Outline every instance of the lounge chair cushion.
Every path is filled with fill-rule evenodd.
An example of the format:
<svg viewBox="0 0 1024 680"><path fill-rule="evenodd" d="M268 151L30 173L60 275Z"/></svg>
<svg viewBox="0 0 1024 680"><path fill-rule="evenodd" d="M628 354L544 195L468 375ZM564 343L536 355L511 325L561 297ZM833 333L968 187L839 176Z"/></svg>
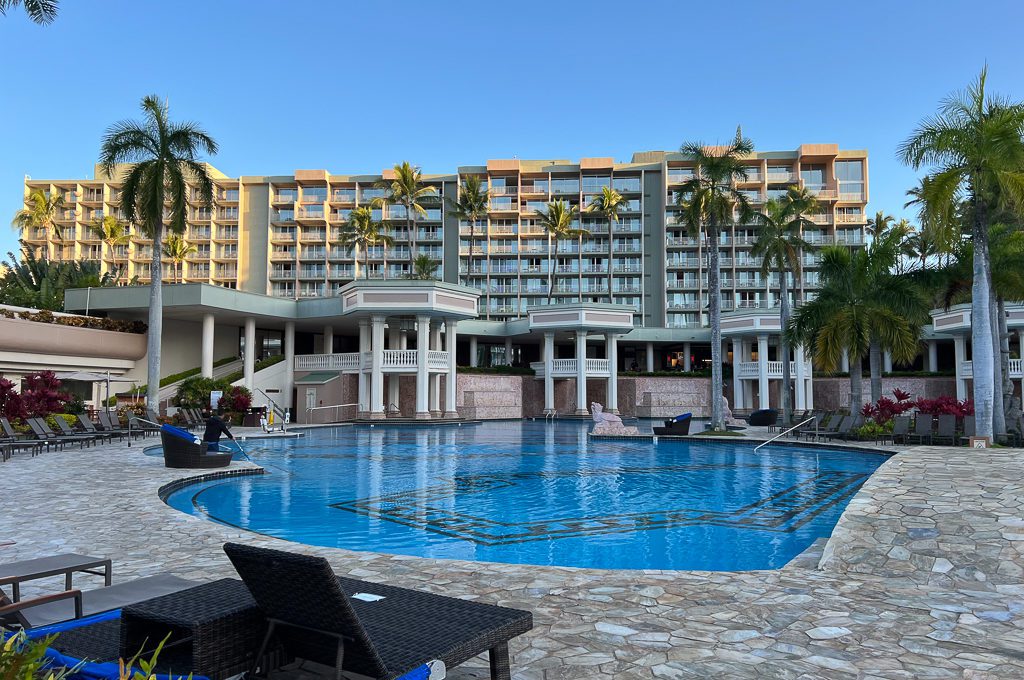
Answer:
<svg viewBox="0 0 1024 680"><path fill-rule="evenodd" d="M201 443L201 440L195 435L180 428L167 424L163 424L160 429L167 434L192 443L197 444Z"/></svg>
<svg viewBox="0 0 1024 680"><path fill-rule="evenodd" d="M673 422L681 422L684 420L692 417L692 413L688 412L677 416L673 418Z"/></svg>

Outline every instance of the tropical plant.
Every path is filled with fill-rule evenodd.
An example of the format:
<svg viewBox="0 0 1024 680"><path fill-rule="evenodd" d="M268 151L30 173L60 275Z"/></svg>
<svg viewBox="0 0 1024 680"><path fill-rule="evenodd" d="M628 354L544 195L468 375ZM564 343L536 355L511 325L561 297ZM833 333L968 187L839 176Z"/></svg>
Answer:
<svg viewBox="0 0 1024 680"><path fill-rule="evenodd" d="M200 204L210 207L213 201L214 186L205 164L199 161L200 153L215 154L218 148L216 142L194 122L176 123L169 120L167 107L153 94L142 99L143 121L123 120L109 127L102 142L100 163L109 178L121 177L120 207L127 221L140 226L152 241L152 258L150 270L150 300L149 311L147 403L151 409L158 406L163 312L162 307L162 249L165 225L174 233L183 233L185 228L188 193L192 191ZM170 202L170 212L165 224L165 202Z"/></svg>
<svg viewBox="0 0 1024 680"><path fill-rule="evenodd" d="M4 680L64 680L64 678L78 676L81 664L68 668L56 668L46 653L48 649L58 636L51 635L31 640L24 631L14 631L9 634L0 627L0 677Z"/></svg>
<svg viewBox="0 0 1024 680"><path fill-rule="evenodd" d="M237 413L243 413L251 407L252 401L252 393L246 388L242 386L228 386L224 391L224 393L217 405L218 410L222 412Z"/></svg>
<svg viewBox="0 0 1024 680"><path fill-rule="evenodd" d="M63 195L58 192L51 195L41 189L34 189L30 193L26 202L28 207L18 210L11 223L13 228L21 232L24 237L29 230L38 229L45 229L48 237L51 233L53 237L58 243L56 250L58 260L62 260L62 253L63 233L56 219L65 206ZM49 248L43 248L44 257Z"/></svg>
<svg viewBox="0 0 1024 680"><path fill-rule="evenodd" d="M558 254L559 243L560 239L574 238L578 236L582 240L582 234L576 233L584 230L574 228L573 224L578 214L578 207L559 199L551 202L537 212L537 223L545 228L549 236L549 258L548 274L549 282L547 302L550 306L554 288L554 272ZM552 241L554 247L553 256L550 248Z"/></svg>
<svg viewBox="0 0 1024 680"><path fill-rule="evenodd" d="M907 190L906 194L910 199L904 204L904 208L916 207L920 233L928 234L928 240L934 243L935 255L946 255L948 264L948 256L952 254L962 238L961 227L961 220L958 214L958 205L951 203L944 206L936 213L932 213L926 204L925 196L929 195L931 179L927 176L920 179L917 186Z"/></svg>
<svg viewBox="0 0 1024 680"><path fill-rule="evenodd" d="M25 416L25 407L21 395L17 390L17 387L14 382L5 378L0 378L0 415L9 419L22 418Z"/></svg>
<svg viewBox="0 0 1024 680"><path fill-rule="evenodd" d="M804 226L812 223L802 215L806 212L813 212L816 200L813 195L802 193L806 190L792 188L783 201L772 199L766 202L764 210L754 214L753 219L759 226L757 237L751 252L753 256L762 258L761 275L767 280L773 271L779 275L780 315L780 328L788 327L791 312L788 284L788 276L790 271L798 282L801 274L801 251L814 248L801 237ZM790 387L790 350L788 340L783 333L780 339L780 358L782 362L782 400L783 422L787 424L792 421L792 405ZM797 351L797 361L803 361L802 351Z"/></svg>
<svg viewBox="0 0 1024 680"><path fill-rule="evenodd" d="M910 399L911 395L897 388L893 392L894 399L883 396L875 402L864 404L860 411L863 416L870 418L876 424L885 425L895 417L911 410L915 407L915 402Z"/></svg>
<svg viewBox="0 0 1024 680"><path fill-rule="evenodd" d="M986 93L987 68L983 68L977 80L964 91L949 97L942 102L936 115L922 121L914 132L899 148L899 157L915 169L926 167L931 169L921 197L927 215L937 218L954 213L963 199L968 203L973 246L972 328L973 387L977 435L990 438L1005 431L1004 413L997 406L995 386L1001 382L995 357L999 340L993 324L993 302L988 235L992 215L1001 203L1019 207L1024 206L1024 105Z"/></svg>
<svg viewBox="0 0 1024 680"><path fill-rule="evenodd" d="M688 228L692 237L704 232L709 255L708 279L712 377L711 382L711 430L725 431L723 396L721 321L721 301L719 243L722 228L732 223L736 211L744 222L748 221L751 211L747 197L733 186L733 178L746 179L748 175L743 159L754 150L753 143L737 128L736 136L730 145L722 147L710 147L698 142L684 143L679 150L693 161L693 176L681 185L676 193L676 201L683 209L677 219Z"/></svg>
<svg viewBox="0 0 1024 680"><path fill-rule="evenodd" d="M481 178L475 175L468 175L460 187L456 201L446 198L448 208L448 215L460 221L468 222L470 230L469 250L468 254L466 284L469 285L473 261L476 231L476 222L486 219L489 207L489 190L484 188Z"/></svg>
<svg viewBox="0 0 1024 680"><path fill-rule="evenodd" d="M891 215L887 215L882 211L877 211L875 217L867 219L866 231L872 237L877 238L881 236L890 229L895 221L895 218Z"/></svg>
<svg viewBox="0 0 1024 680"><path fill-rule="evenodd" d="M954 415L960 417L976 415L974 405L971 400L967 399L959 401L954 397L946 395L933 399L920 398L915 401L914 405L920 413L935 415Z"/></svg>
<svg viewBox="0 0 1024 680"><path fill-rule="evenodd" d="M120 280L123 269L116 261L116 247L130 243L130 234L128 225L119 220L116 216L108 214L101 218L93 220L88 227L110 250L111 258L114 270L114 285L118 285Z"/></svg>
<svg viewBox="0 0 1024 680"><path fill-rule="evenodd" d="M603 216L608 221L608 255L607 274L608 296L609 302L614 302L613 293L613 269L614 249L613 226L619 219L619 213L629 202L616 190L608 186L602 186L600 195L595 196L585 210Z"/></svg>
<svg viewBox="0 0 1024 680"><path fill-rule="evenodd" d="M6 15L7 10L23 5L26 13L32 22L37 24L44 25L52 23L56 18L59 4L59 0L0 0L0 15Z"/></svg>
<svg viewBox="0 0 1024 680"><path fill-rule="evenodd" d="M9 261L0 280L0 303L43 310L58 311L64 309L64 294L66 289L107 286L113 283L108 273L101 273L99 264L93 261L67 262L56 262L37 257L34 250L23 245L22 257L19 261L13 253L8 253Z"/></svg>
<svg viewBox="0 0 1024 680"><path fill-rule="evenodd" d="M437 278L437 273L440 263L432 258L431 256L425 253L418 254L413 262L413 269L409 278L421 280L433 280Z"/></svg>
<svg viewBox="0 0 1024 680"><path fill-rule="evenodd" d="M338 244L348 252L352 252L356 269L354 278L358 278L358 251L362 248L364 259L364 278L369 278L369 248L379 245L386 247L392 246L394 242L392 237L385 232L383 222L373 219L373 209L369 206L362 206L352 210L347 220L341 225Z"/></svg>
<svg viewBox="0 0 1024 680"><path fill-rule="evenodd" d="M61 389L61 382L52 371L39 371L24 376L21 396L26 414L32 417L45 417L54 413L62 413L66 403L72 400L71 395Z"/></svg>
<svg viewBox="0 0 1024 680"><path fill-rule="evenodd" d="M167 238L164 244L163 251L163 255L171 261L172 265L172 279L173 283L177 283L183 280L183 263L190 254L198 252L197 246L189 244L181 234L171 233Z"/></svg>
<svg viewBox="0 0 1024 680"><path fill-rule="evenodd" d="M390 205L402 205L405 210L405 218L409 251L409 267L411 272L416 252L416 220L418 216L426 216L426 209L423 205L424 200L437 194L436 187L422 184L422 172L407 161L403 161L393 167L394 175L393 180L383 180L379 183L380 187L386 189L387 194L381 202Z"/></svg>

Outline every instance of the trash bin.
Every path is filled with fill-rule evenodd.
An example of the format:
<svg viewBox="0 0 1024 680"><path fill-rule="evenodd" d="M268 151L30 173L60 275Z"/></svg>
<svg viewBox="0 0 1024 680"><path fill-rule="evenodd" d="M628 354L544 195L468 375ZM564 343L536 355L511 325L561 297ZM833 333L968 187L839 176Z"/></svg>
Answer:
<svg viewBox="0 0 1024 680"><path fill-rule="evenodd" d="M262 418L266 416L266 406L258 406L256 407L250 407L243 417L242 425L245 427L259 427Z"/></svg>

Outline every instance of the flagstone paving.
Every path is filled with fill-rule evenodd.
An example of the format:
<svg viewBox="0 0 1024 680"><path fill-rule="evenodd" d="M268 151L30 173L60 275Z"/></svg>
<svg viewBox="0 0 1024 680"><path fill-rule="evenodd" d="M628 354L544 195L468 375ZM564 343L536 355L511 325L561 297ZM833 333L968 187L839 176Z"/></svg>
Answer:
<svg viewBox="0 0 1024 680"><path fill-rule="evenodd" d="M189 473L164 469L161 458L141 455L140 447L120 445L19 457L0 466L0 562L71 550L113 557L115 581L165 570L200 580L233 574L220 546L229 540L325 555L340 574L532 610L536 628L513 643L513 675L517 679L634 678L768 678L809 680L819 678L1024 678L1024 483L1024 450L986 451L930 447L907 448L882 466L851 502L817 563L813 551L780 570L753 572L608 571L438 560L309 547L241 531L174 511L158 500L158 488ZM455 679L488 676L482 659L448 674Z"/></svg>

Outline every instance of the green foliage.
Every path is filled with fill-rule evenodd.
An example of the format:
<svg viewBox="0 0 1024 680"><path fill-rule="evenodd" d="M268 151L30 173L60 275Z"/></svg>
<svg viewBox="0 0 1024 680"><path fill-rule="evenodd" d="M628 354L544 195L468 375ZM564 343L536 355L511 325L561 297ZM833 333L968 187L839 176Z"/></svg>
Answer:
<svg viewBox="0 0 1024 680"><path fill-rule="evenodd" d="M55 20L58 10L58 0L0 0L0 15L5 15L7 10L23 5L26 13L32 22L41 25L46 25L51 23Z"/></svg>
<svg viewBox="0 0 1024 680"><path fill-rule="evenodd" d="M856 435L861 439L875 439L879 435L885 433L891 433L894 427L895 421L891 419L882 424L869 420L856 430Z"/></svg>
<svg viewBox="0 0 1024 680"><path fill-rule="evenodd" d="M440 263L427 254L421 253L416 256L413 261L413 269L409 276L410 279L423 280L433 280L437 278L437 271Z"/></svg>
<svg viewBox="0 0 1024 680"><path fill-rule="evenodd" d="M53 635L35 640L28 640L23 630L10 635L0 647L0 680L61 680L77 671L79 667L53 669L47 668L48 661L45 655L46 650L57 636ZM0 628L0 641L4 640L5 631Z"/></svg>
<svg viewBox="0 0 1024 680"><path fill-rule="evenodd" d="M160 387L162 388L189 377L199 375L201 371L201 367L194 367L178 373L171 374L160 379ZM215 368L235 361L236 357L225 357L214 362L213 367ZM127 397L135 394L136 388L117 393L121 396ZM138 387L139 394L144 394L147 390L148 385L142 385ZM111 406L117 402L112 401Z"/></svg>
<svg viewBox="0 0 1024 680"><path fill-rule="evenodd" d="M106 273L101 274L99 263L91 261L60 262L37 257L33 249L23 245L20 260L9 251L6 270L0 280L0 303L45 310L58 311L64 309L64 291L69 288L101 287L113 285L113 279Z"/></svg>
<svg viewBox="0 0 1024 680"><path fill-rule="evenodd" d="M72 394L69 400L64 404L64 410L66 413L75 415L80 414L84 414L86 411L86 407L84 399L78 395Z"/></svg>
<svg viewBox="0 0 1024 680"><path fill-rule="evenodd" d="M77 416L69 413L61 413L59 414L52 414L45 417L46 424L55 432L60 433L55 418L62 418L69 427L74 428L78 423Z"/></svg>
<svg viewBox="0 0 1024 680"><path fill-rule="evenodd" d="M219 411L231 413L242 413L246 411L251 407L252 401L252 393L246 388L242 386L229 386L225 391L217 406Z"/></svg>
<svg viewBox="0 0 1024 680"><path fill-rule="evenodd" d="M114 319L102 317L76 316L59 316L47 309L42 309L38 312L28 311L17 312L7 309L0 309L0 317L12 319L21 319L41 323L47 323L68 326L129 333L142 334L146 332L146 324L139 321ZM0 288L4 285L0 282Z"/></svg>
<svg viewBox="0 0 1024 680"><path fill-rule="evenodd" d="M174 404L178 406L200 408L205 408L209 406L210 391L226 391L231 381L225 378L219 379L196 376L185 380L179 385L177 393L174 399Z"/></svg>

